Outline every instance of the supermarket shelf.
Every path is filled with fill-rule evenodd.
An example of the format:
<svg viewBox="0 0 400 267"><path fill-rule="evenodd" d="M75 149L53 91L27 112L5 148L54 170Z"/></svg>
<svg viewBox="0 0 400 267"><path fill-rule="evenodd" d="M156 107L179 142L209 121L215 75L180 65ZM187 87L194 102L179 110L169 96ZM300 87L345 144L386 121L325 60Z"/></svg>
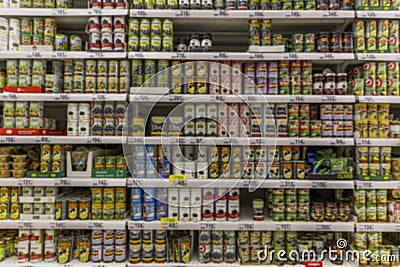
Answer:
<svg viewBox="0 0 400 267"><path fill-rule="evenodd" d="M33 263L29 262L23 263L18 263L18 261L17 257L10 257L1 262L0 261L0 266L5 266L10 267L8 266L19 267L119 267L126 266L125 262L119 263L105 263L101 262L97 263L92 262L84 263L79 262L79 260L74 260L65 264L58 264L56 261L52 262L47 262L43 261L38 263Z"/></svg>
<svg viewBox="0 0 400 267"><path fill-rule="evenodd" d="M34 51L30 52L22 51L15 52L11 51L7 51L3 52L0 52L0 59L59 59L126 59L126 52L91 52L81 51L77 52L63 51L58 51L46 52Z"/></svg>
<svg viewBox="0 0 400 267"><path fill-rule="evenodd" d="M195 145L199 144L210 145L214 144L217 145L250 145L279 146L287 145L306 146L354 146L354 138L274 138L232 137L233 138L225 137L128 137L128 144L153 144L178 145L176 144L185 145Z"/></svg>
<svg viewBox="0 0 400 267"><path fill-rule="evenodd" d="M400 232L400 224L398 223L355 223L356 231L361 232Z"/></svg>
<svg viewBox="0 0 400 267"><path fill-rule="evenodd" d="M14 101L41 101L64 102L72 102L83 101L81 102L88 101L86 102L93 101L126 101L126 94L75 94L53 93L49 94L45 93L2 93L0 96L1 100Z"/></svg>
<svg viewBox="0 0 400 267"><path fill-rule="evenodd" d="M209 103L218 102L241 103L243 102L248 103L355 103L355 96L339 95L341 96L331 95L197 95L181 94L159 95L152 95L136 94L134 95L130 95L130 101L139 102L148 102L152 103L163 102L173 102L180 103L186 101L200 102ZM142 92L145 92L144 88Z"/></svg>
<svg viewBox="0 0 400 267"><path fill-rule="evenodd" d="M214 18L221 19L233 18L238 19L261 18L280 19L302 20L307 19L350 19L355 17L354 11L295 11L289 10L291 11L257 10L206 10L134 10L130 10L130 16L133 17L152 18L156 17L161 18L193 18L210 19Z"/></svg>
<svg viewBox="0 0 400 267"><path fill-rule="evenodd" d="M125 229L126 225L126 220L112 220L108 221L100 220L88 220L84 221L80 220L62 221L56 221L34 220L29 221L11 220L0 220L0 229L112 229L119 230Z"/></svg>
<svg viewBox="0 0 400 267"><path fill-rule="evenodd" d="M207 188L229 188L234 186L236 188L249 188L250 184L259 186L259 188L301 188L324 189L354 189L354 184L353 180L344 181L334 180L321 181L321 180L316 181L308 180L275 180L271 179L257 180L251 180L217 179L218 180L211 179L187 179L185 187L192 188L196 188L200 187ZM176 187L175 185L171 185L166 179L161 182L159 178L130 178L127 182L128 187L169 187L167 186Z"/></svg>
<svg viewBox="0 0 400 267"><path fill-rule="evenodd" d="M51 197L22 197L22 195L19 199L19 202L22 203L48 203L57 201L55 196Z"/></svg>
<svg viewBox="0 0 400 267"><path fill-rule="evenodd" d="M67 177L63 178L53 178L49 179L45 178L24 178L20 179L6 178L0 178L0 186L10 186L14 187L23 186L70 186L75 187L73 186L86 187L125 187L127 179L125 178L108 178L104 179L100 178L70 178Z"/></svg>
<svg viewBox="0 0 400 267"><path fill-rule="evenodd" d="M357 96L356 99L358 102L363 103L378 103L395 104L399 104L400 102L400 97L398 96Z"/></svg>
<svg viewBox="0 0 400 267"><path fill-rule="evenodd" d="M0 136L0 144L121 144L125 142L126 138L119 136Z"/></svg>
<svg viewBox="0 0 400 267"><path fill-rule="evenodd" d="M176 229L183 230L230 230L234 231L238 230L281 231L354 231L354 222L324 222L320 223L312 222L274 222L268 219L268 220L260 222L256 222L252 220L243 220L235 222L233 221L212 221L188 222L162 223L159 221L146 222L142 221L128 221L128 230L135 230L150 229L155 230L159 229L172 230Z"/></svg>
<svg viewBox="0 0 400 267"><path fill-rule="evenodd" d="M67 9L59 8L17 8L18 9L10 8L0 8L0 16L47 16L45 17L52 16L68 16L72 17L77 16L101 16L105 15L110 16L123 16L128 14L128 9L75 9L71 8Z"/></svg>
<svg viewBox="0 0 400 267"><path fill-rule="evenodd" d="M356 11L356 17L359 18L382 19L398 19L400 18L400 14L399 11L379 11L371 10L369 11Z"/></svg>
<svg viewBox="0 0 400 267"><path fill-rule="evenodd" d="M356 138L355 140L356 146L383 146L400 147L400 138Z"/></svg>
<svg viewBox="0 0 400 267"><path fill-rule="evenodd" d="M400 53L357 53L356 56L357 59L363 61L400 61Z"/></svg>
<svg viewBox="0 0 400 267"><path fill-rule="evenodd" d="M355 181L355 187L358 189L400 189L400 181Z"/></svg>
<svg viewBox="0 0 400 267"><path fill-rule="evenodd" d="M220 52L211 53L183 52L128 52L128 58L135 59L154 59L187 60L303 60L326 61L350 60L354 60L354 53L260 53Z"/></svg>

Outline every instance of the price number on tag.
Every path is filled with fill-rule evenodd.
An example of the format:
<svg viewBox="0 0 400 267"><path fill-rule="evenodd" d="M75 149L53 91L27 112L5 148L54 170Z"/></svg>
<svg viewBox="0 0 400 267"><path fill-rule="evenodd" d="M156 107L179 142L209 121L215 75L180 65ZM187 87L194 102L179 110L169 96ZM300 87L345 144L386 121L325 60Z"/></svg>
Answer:
<svg viewBox="0 0 400 267"><path fill-rule="evenodd" d="M294 181L281 181L280 183L280 187L283 188L294 188L295 186L296 185Z"/></svg>
<svg viewBox="0 0 400 267"><path fill-rule="evenodd" d="M43 137L39 137L36 139L36 143L40 143L45 144L51 143L51 137L45 136L41 136Z"/></svg>
<svg viewBox="0 0 400 267"><path fill-rule="evenodd" d="M311 186L313 188L327 188L328 186L327 182L323 181L312 181Z"/></svg>
<svg viewBox="0 0 400 267"><path fill-rule="evenodd" d="M62 16L66 16L67 14L67 10L65 9L57 9L53 11L54 16L55 15Z"/></svg>
<svg viewBox="0 0 400 267"><path fill-rule="evenodd" d="M175 57L178 59L186 59L187 55L186 57L186 53L182 52L177 52Z"/></svg>
<svg viewBox="0 0 400 267"><path fill-rule="evenodd" d="M186 175L170 175L169 178L169 182L171 185L180 186L186 186L187 184L187 179Z"/></svg>
<svg viewBox="0 0 400 267"><path fill-rule="evenodd" d="M31 179L19 179L18 182L18 186L33 186L33 180Z"/></svg>
<svg viewBox="0 0 400 267"><path fill-rule="evenodd" d="M372 96L363 96L365 97L360 97L360 102L363 103L373 103L375 102L375 98Z"/></svg>
<svg viewBox="0 0 400 267"><path fill-rule="evenodd" d="M134 58L144 58L144 54L141 52L135 52L134 54Z"/></svg>
<svg viewBox="0 0 400 267"><path fill-rule="evenodd" d="M324 53L320 55L320 59L334 59L334 55L331 53Z"/></svg>
<svg viewBox="0 0 400 267"><path fill-rule="evenodd" d="M202 230L215 230L216 228L216 227L215 223L201 223L200 228Z"/></svg>
<svg viewBox="0 0 400 267"><path fill-rule="evenodd" d="M216 95L218 96L215 96L215 100L223 102L226 100L225 96L220 95Z"/></svg>
<svg viewBox="0 0 400 267"><path fill-rule="evenodd" d="M239 229L242 230L254 230L254 224L250 223L242 223L240 224L239 225Z"/></svg>
<svg viewBox="0 0 400 267"><path fill-rule="evenodd" d="M144 142L144 138L140 137L131 137L129 138L130 144L144 144L145 140Z"/></svg>
<svg viewBox="0 0 400 267"><path fill-rule="evenodd" d="M184 99L183 95L176 94L178 95L169 95L169 100L175 102L180 102L184 101Z"/></svg>
<svg viewBox="0 0 400 267"><path fill-rule="evenodd" d="M362 224L358 226L358 231L362 231L367 232L375 231L375 226L372 224Z"/></svg>
<svg viewBox="0 0 400 267"><path fill-rule="evenodd" d="M256 102L257 100L256 96L246 96L245 99L247 102Z"/></svg>
<svg viewBox="0 0 400 267"><path fill-rule="evenodd" d="M93 9L92 12L94 15L102 15L103 13L102 9Z"/></svg>
<svg viewBox="0 0 400 267"><path fill-rule="evenodd" d="M261 53L255 53L254 56L255 59L264 59L264 55Z"/></svg>
<svg viewBox="0 0 400 267"><path fill-rule="evenodd" d="M290 96L290 102L305 102L306 100L305 96L299 95L295 95L297 96Z"/></svg>
<svg viewBox="0 0 400 267"><path fill-rule="evenodd" d="M290 144L293 145L305 145L306 143L305 139L301 138L294 138L290 140Z"/></svg>
<svg viewBox="0 0 400 267"><path fill-rule="evenodd" d="M103 101L107 100L107 96L104 94L97 94L95 95L93 100L96 101Z"/></svg>
<svg viewBox="0 0 400 267"><path fill-rule="evenodd" d="M56 96L55 100L65 101L69 101L70 100L70 96L67 94L59 94L57 99L57 97Z"/></svg>
<svg viewBox="0 0 400 267"><path fill-rule="evenodd" d="M59 184L62 186L70 186L71 184L71 179L66 179L62 178L64 179L60 179Z"/></svg>
<svg viewBox="0 0 400 267"><path fill-rule="evenodd" d="M88 143L99 144L103 143L102 142L102 137L91 137L88 139Z"/></svg>
<svg viewBox="0 0 400 267"><path fill-rule="evenodd" d="M224 52L220 52L220 54L219 52L217 57L220 59L228 59L229 58L228 54Z"/></svg>
<svg viewBox="0 0 400 267"><path fill-rule="evenodd" d="M276 226L276 230L285 231L291 231L292 229L292 225L288 224L277 224Z"/></svg>
<svg viewBox="0 0 400 267"><path fill-rule="evenodd" d="M367 17L373 18L377 17L377 14L373 11L367 11L366 14Z"/></svg>
<svg viewBox="0 0 400 267"><path fill-rule="evenodd" d="M227 11L225 10L217 10L219 11L215 11L214 16L221 16L225 17L229 15Z"/></svg>
<svg viewBox="0 0 400 267"><path fill-rule="evenodd" d="M254 17L263 18L265 16L264 12L260 11L255 11L254 13Z"/></svg>
<svg viewBox="0 0 400 267"><path fill-rule="evenodd" d="M316 229L314 230L319 231L332 231L332 225L328 224L317 224L316 227Z"/></svg>
<svg viewBox="0 0 400 267"><path fill-rule="evenodd" d="M332 139L330 143L332 145L344 145L347 143L342 139Z"/></svg>
<svg viewBox="0 0 400 267"><path fill-rule="evenodd" d="M8 100L18 100L18 95L14 93L6 93L6 95L5 95Z"/></svg>
<svg viewBox="0 0 400 267"><path fill-rule="evenodd" d="M34 58L42 58L42 56L41 52L35 51L31 53L31 57Z"/></svg>
<svg viewBox="0 0 400 267"><path fill-rule="evenodd" d="M66 227L66 223L64 222L52 222L51 225L51 229L65 229Z"/></svg>
<svg viewBox="0 0 400 267"><path fill-rule="evenodd" d="M55 57L58 58L66 58L67 56L68 55L64 52L60 51L56 52L55 53Z"/></svg>
<svg viewBox="0 0 400 267"><path fill-rule="evenodd" d="M16 138L11 136L6 136L4 140L5 140L5 143L9 144L16 143Z"/></svg>
<svg viewBox="0 0 400 267"><path fill-rule="evenodd" d="M371 140L367 139L359 139L358 143L360 143L357 145L361 145L366 146L371 145Z"/></svg>
<svg viewBox="0 0 400 267"><path fill-rule="evenodd" d="M148 15L146 11L142 10L137 10L139 11L135 11L137 12L137 16L142 17L147 17Z"/></svg>
<svg viewBox="0 0 400 267"><path fill-rule="evenodd" d="M104 58L105 56L103 52L92 52L89 57L92 58Z"/></svg>
<svg viewBox="0 0 400 267"><path fill-rule="evenodd" d="M140 229L145 229L145 223L139 222L135 222L131 223L131 228L134 229L138 229L142 230Z"/></svg>
<svg viewBox="0 0 400 267"><path fill-rule="evenodd" d="M289 53L288 56L289 59L295 59L295 60L299 59L299 55L296 53Z"/></svg>
<svg viewBox="0 0 400 267"><path fill-rule="evenodd" d="M18 228L23 229L32 229L34 227L33 222L18 222Z"/></svg>
<svg viewBox="0 0 400 267"><path fill-rule="evenodd" d="M376 56L373 54L367 54L365 55L366 59L371 60L376 60Z"/></svg>
<svg viewBox="0 0 400 267"><path fill-rule="evenodd" d="M188 10L181 10L176 13L176 17L189 17L190 15L190 11Z"/></svg>
<svg viewBox="0 0 400 267"><path fill-rule="evenodd" d="M286 13L286 17L292 17L297 18L301 17L301 13L297 11L289 11Z"/></svg>
<svg viewBox="0 0 400 267"><path fill-rule="evenodd" d="M93 186L108 186L109 184L109 180L107 179L97 179L96 181L96 178L94 182L93 180Z"/></svg>
<svg viewBox="0 0 400 267"><path fill-rule="evenodd" d="M357 187L361 189L372 189L373 187L373 183L368 181L359 181L361 182L357 182Z"/></svg>
<svg viewBox="0 0 400 267"><path fill-rule="evenodd" d="M104 229L104 223L102 222L90 222L89 227L89 228L94 229Z"/></svg>
<svg viewBox="0 0 400 267"><path fill-rule="evenodd" d="M176 218L161 218L160 224L161 222L161 228L164 229L177 229L178 227L178 219Z"/></svg>
<svg viewBox="0 0 400 267"><path fill-rule="evenodd" d="M338 16L338 12L333 10L329 11L328 12L328 16L331 17L337 17Z"/></svg>

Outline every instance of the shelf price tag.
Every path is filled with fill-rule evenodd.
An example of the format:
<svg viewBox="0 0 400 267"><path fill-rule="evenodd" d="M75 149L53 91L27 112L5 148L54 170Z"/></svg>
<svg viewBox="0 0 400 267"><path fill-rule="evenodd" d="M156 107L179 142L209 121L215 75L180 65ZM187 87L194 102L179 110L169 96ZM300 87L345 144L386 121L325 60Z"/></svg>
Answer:
<svg viewBox="0 0 400 267"><path fill-rule="evenodd" d="M187 184L187 179L186 175L170 175L169 178L169 182L171 185L178 186L186 186Z"/></svg>
<svg viewBox="0 0 400 267"><path fill-rule="evenodd" d="M102 142L102 137L98 136L92 136L87 138L87 143L90 144L101 144Z"/></svg>
<svg viewBox="0 0 400 267"><path fill-rule="evenodd" d="M336 146L341 146L346 145L346 143L343 139L339 138L335 139L331 139L330 144Z"/></svg>
<svg viewBox="0 0 400 267"><path fill-rule="evenodd" d="M22 179L18 179L18 186L33 186L33 179L28 178L24 178Z"/></svg>
<svg viewBox="0 0 400 267"><path fill-rule="evenodd" d="M43 57L41 53L42 52L34 51L29 55L28 54L28 58L33 58L38 59L36 58L41 58Z"/></svg>
<svg viewBox="0 0 400 267"><path fill-rule="evenodd" d="M54 9L52 10L52 14L56 16L64 16L68 15L68 13L66 9L65 9L59 8L61 9Z"/></svg>
<svg viewBox="0 0 400 267"><path fill-rule="evenodd" d="M47 136L40 136L42 137L37 137L36 139L36 143L44 144L48 144L51 143L51 137Z"/></svg>
<svg viewBox="0 0 400 267"><path fill-rule="evenodd" d="M184 96L179 94L173 95L175 94L171 94L170 96L169 94L169 101L174 102L180 102L184 101Z"/></svg>
<svg viewBox="0 0 400 267"><path fill-rule="evenodd" d="M304 138L291 138L290 141L290 145L306 145L306 142Z"/></svg>
<svg viewBox="0 0 400 267"><path fill-rule="evenodd" d="M191 16L191 12L188 10L180 10L176 12L175 15L177 17L189 17Z"/></svg>
<svg viewBox="0 0 400 267"><path fill-rule="evenodd" d="M98 187L109 186L110 183L108 179L93 179L93 186Z"/></svg>
<svg viewBox="0 0 400 267"><path fill-rule="evenodd" d="M289 224L280 223L276 224L275 230L282 231L291 231L292 229L292 225L290 224Z"/></svg>
<svg viewBox="0 0 400 267"><path fill-rule="evenodd" d="M1 143L12 144L16 143L16 138L12 136L5 136L3 140L2 141L4 140L5 141Z"/></svg>
<svg viewBox="0 0 400 267"><path fill-rule="evenodd" d="M54 184L56 186L71 186L71 179L67 178L62 178L60 179L55 179Z"/></svg>
<svg viewBox="0 0 400 267"><path fill-rule="evenodd" d="M146 11L144 10L139 10L135 11L137 13L132 15L135 15L133 16L142 17L147 17L148 15Z"/></svg>
<svg viewBox="0 0 400 267"><path fill-rule="evenodd" d="M133 99L135 100L133 101L138 101L142 102L146 101L146 102L150 100L149 96L145 95L135 95Z"/></svg>
<svg viewBox="0 0 400 267"><path fill-rule="evenodd" d="M296 184L295 181L291 181L290 180L286 181L280 181L280 187L283 188L295 188Z"/></svg>
<svg viewBox="0 0 400 267"><path fill-rule="evenodd" d="M229 55L227 53L223 52L219 52L216 56L217 59L225 60L229 59Z"/></svg>
<svg viewBox="0 0 400 267"><path fill-rule="evenodd" d="M323 189L328 188L328 183L325 181L312 181L311 184L311 188L315 188L313 189L318 188Z"/></svg>
<svg viewBox="0 0 400 267"><path fill-rule="evenodd" d="M298 11L287 11L286 13L286 17L289 18L299 18L301 17L301 13Z"/></svg>
<svg viewBox="0 0 400 267"><path fill-rule="evenodd" d="M162 229L166 230L173 229L177 229L178 227L178 218L161 218L160 223L161 230Z"/></svg>
<svg viewBox="0 0 400 267"><path fill-rule="evenodd" d="M19 221L18 224L18 228L21 229L30 229L34 228L34 226L33 222L23 222Z"/></svg>
<svg viewBox="0 0 400 267"><path fill-rule="evenodd" d="M177 59L186 59L186 57L187 57L185 52L178 52L174 55L176 56L172 56L173 60L174 58Z"/></svg>
<svg viewBox="0 0 400 267"><path fill-rule="evenodd" d="M215 11L214 12L214 16L216 17L220 16L224 17L229 16L228 12L225 10L217 10Z"/></svg>
<svg viewBox="0 0 400 267"><path fill-rule="evenodd" d="M360 103L375 103L375 98L372 96L360 96L359 99Z"/></svg>
<svg viewBox="0 0 400 267"><path fill-rule="evenodd" d="M51 222L50 224L50 228L53 229L65 229L66 227L66 223L64 222Z"/></svg>
<svg viewBox="0 0 400 267"><path fill-rule="evenodd" d="M372 144L371 140L367 139L357 139L357 145L362 146L370 146Z"/></svg>
<svg viewBox="0 0 400 267"><path fill-rule="evenodd" d="M332 95L323 95L325 96L321 96L321 101L323 102L327 102L331 103L332 102L336 102L334 103L338 102L338 100L336 96Z"/></svg>
<svg viewBox="0 0 400 267"><path fill-rule="evenodd" d="M372 18L376 18L377 16L377 14L373 11L367 11L366 14L367 17Z"/></svg>
<svg viewBox="0 0 400 267"><path fill-rule="evenodd" d="M55 96L54 101L69 101L70 99L70 98L69 94L59 94Z"/></svg>
<svg viewBox="0 0 400 267"><path fill-rule="evenodd" d="M214 223L201 223L200 225L200 229L203 230L215 230L216 228L216 224Z"/></svg>
<svg viewBox="0 0 400 267"><path fill-rule="evenodd" d="M291 97L290 95L289 102L305 102L306 100L305 96L301 95L292 95Z"/></svg>
<svg viewBox="0 0 400 267"><path fill-rule="evenodd" d="M102 52L92 52L89 54L89 58L104 58L105 56L106 55Z"/></svg>
<svg viewBox="0 0 400 267"><path fill-rule="evenodd" d="M107 99L107 95L105 94L94 94L92 97L92 101L106 101Z"/></svg>
<svg viewBox="0 0 400 267"><path fill-rule="evenodd" d="M362 189L372 189L373 187L373 183L369 181L357 181L357 188Z"/></svg>
<svg viewBox="0 0 400 267"><path fill-rule="evenodd" d="M250 141L250 145L257 145L261 146L265 144L265 139L261 138L251 138Z"/></svg>
<svg viewBox="0 0 400 267"><path fill-rule="evenodd" d="M330 224L317 224L315 227L315 231L333 231L332 229L332 225Z"/></svg>
<svg viewBox="0 0 400 267"><path fill-rule="evenodd" d="M103 13L102 9L92 9L89 11L89 15L102 15Z"/></svg>
<svg viewBox="0 0 400 267"><path fill-rule="evenodd" d="M7 99L8 100L18 100L18 95L15 93L9 93L7 92L3 94L3 98Z"/></svg>
<svg viewBox="0 0 400 267"><path fill-rule="evenodd" d="M255 228L253 223L240 223L238 227L240 231L241 230L254 230L254 228Z"/></svg>
<svg viewBox="0 0 400 267"><path fill-rule="evenodd" d="M134 54L134 58L136 58L140 59L144 58L144 56L143 52L135 52Z"/></svg>
<svg viewBox="0 0 400 267"><path fill-rule="evenodd" d="M102 222L89 222L88 227L90 229L104 229L104 223Z"/></svg>
<svg viewBox="0 0 400 267"><path fill-rule="evenodd" d="M375 226L372 224L358 224L357 227L357 231L364 232L371 232L375 231Z"/></svg>
<svg viewBox="0 0 400 267"><path fill-rule="evenodd" d="M141 230L145 229L145 223L141 222L131 222L130 225L131 227L129 228L136 230Z"/></svg>
<svg viewBox="0 0 400 267"><path fill-rule="evenodd" d="M331 53L321 53L319 56L320 59L325 60L323 59L328 59L332 60L334 59L334 55Z"/></svg>
<svg viewBox="0 0 400 267"><path fill-rule="evenodd" d="M328 11L328 15L327 13L328 17L338 17L338 12L334 10L332 10Z"/></svg>
<svg viewBox="0 0 400 267"><path fill-rule="evenodd" d="M144 144L144 142L145 142L143 137L130 137L128 140L129 144Z"/></svg>
<svg viewBox="0 0 400 267"><path fill-rule="evenodd" d="M172 138L171 140L171 144L184 145L186 144L186 140L185 138L181 138L177 137L179 138Z"/></svg>

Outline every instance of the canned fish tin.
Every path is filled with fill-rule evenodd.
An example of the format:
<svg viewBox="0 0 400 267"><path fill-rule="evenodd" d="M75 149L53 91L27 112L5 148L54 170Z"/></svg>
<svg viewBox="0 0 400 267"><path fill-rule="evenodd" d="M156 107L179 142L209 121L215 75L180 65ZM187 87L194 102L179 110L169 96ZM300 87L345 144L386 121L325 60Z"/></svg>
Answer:
<svg viewBox="0 0 400 267"><path fill-rule="evenodd" d="M116 245L115 248L115 262L120 263L126 261L126 245Z"/></svg>
<svg viewBox="0 0 400 267"><path fill-rule="evenodd" d="M45 18L44 23L44 35L52 36L54 37L56 33L56 25L57 25L55 20L50 18Z"/></svg>
<svg viewBox="0 0 400 267"><path fill-rule="evenodd" d="M103 247L100 245L92 245L91 250L91 261L94 262L101 262L103 258Z"/></svg>
<svg viewBox="0 0 400 267"><path fill-rule="evenodd" d="M20 19L21 25L21 33L24 34L33 34L33 22L32 18L22 18Z"/></svg>
<svg viewBox="0 0 400 267"><path fill-rule="evenodd" d="M124 33L115 33L114 36L114 51L126 51L126 37Z"/></svg>
<svg viewBox="0 0 400 267"><path fill-rule="evenodd" d="M151 31L151 24L149 19L141 19L140 22L140 36L149 36Z"/></svg>
<svg viewBox="0 0 400 267"><path fill-rule="evenodd" d="M91 32L89 35L89 47L90 51L100 51L102 46L101 39L101 34L96 32Z"/></svg>
<svg viewBox="0 0 400 267"><path fill-rule="evenodd" d="M253 199L253 219L257 221L262 221L264 218L264 203L263 199Z"/></svg>
<svg viewBox="0 0 400 267"><path fill-rule="evenodd" d="M104 51L113 51L113 34L109 32L102 32L101 37L101 50Z"/></svg>

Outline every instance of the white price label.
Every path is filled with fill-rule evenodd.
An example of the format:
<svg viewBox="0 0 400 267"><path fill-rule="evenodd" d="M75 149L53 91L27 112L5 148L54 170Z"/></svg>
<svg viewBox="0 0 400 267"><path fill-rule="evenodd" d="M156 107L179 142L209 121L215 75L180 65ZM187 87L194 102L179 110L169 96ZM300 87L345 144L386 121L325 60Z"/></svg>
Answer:
<svg viewBox="0 0 400 267"><path fill-rule="evenodd" d="M257 101L257 97L256 96L248 95L249 96L245 96L244 99L246 102L256 102Z"/></svg>
<svg viewBox="0 0 400 267"><path fill-rule="evenodd" d="M328 17L338 17L338 12L334 10L332 10L328 11L328 15L327 13Z"/></svg>
<svg viewBox="0 0 400 267"><path fill-rule="evenodd" d="M319 58L323 60L327 59L332 60L334 59L334 55L331 53L321 53L319 56Z"/></svg>
<svg viewBox="0 0 400 267"><path fill-rule="evenodd" d="M360 224L357 226L357 230L361 232L371 232L375 231L375 226L372 224Z"/></svg>
<svg viewBox="0 0 400 267"><path fill-rule="evenodd" d="M276 225L275 230L282 231L291 231L292 229L292 225L290 224L283 224L285 223L281 224L279 223L277 224Z"/></svg>
<svg viewBox="0 0 400 267"><path fill-rule="evenodd" d="M171 144L175 144L184 145L187 143L185 138L172 138L171 140Z"/></svg>
<svg viewBox="0 0 400 267"><path fill-rule="evenodd" d="M360 96L359 99L361 103L375 103L375 98L372 96Z"/></svg>
<svg viewBox="0 0 400 267"><path fill-rule="evenodd" d="M265 143L265 139L261 138L251 138L250 141L250 145L257 145L261 146L259 145L264 145Z"/></svg>
<svg viewBox="0 0 400 267"><path fill-rule="evenodd" d="M299 55L296 53L289 53L288 55L288 59L293 60L298 60L299 59Z"/></svg>
<svg viewBox="0 0 400 267"><path fill-rule="evenodd" d="M240 229L238 230L254 230L254 228L255 228L253 223L240 223L238 228Z"/></svg>
<svg viewBox="0 0 400 267"><path fill-rule="evenodd" d="M177 222L166 222L162 223L162 229L166 230L177 229L178 229L179 226Z"/></svg>
<svg viewBox="0 0 400 267"><path fill-rule="evenodd" d="M216 58L221 60L225 60L229 59L229 55L227 53L223 52L219 52L216 56Z"/></svg>
<svg viewBox="0 0 400 267"><path fill-rule="evenodd" d="M372 189L373 187L373 183L369 181L358 181L357 183L357 187L360 189Z"/></svg>
<svg viewBox="0 0 400 267"><path fill-rule="evenodd" d="M55 179L55 181L54 185L57 186L71 186L71 179L67 178L63 178L59 179Z"/></svg>
<svg viewBox="0 0 400 267"><path fill-rule="evenodd" d="M108 186L109 184L109 180L107 179L93 179L93 186L98 187Z"/></svg>
<svg viewBox="0 0 400 267"><path fill-rule="evenodd" d="M306 145L306 142L304 138L291 138L290 141L290 145L295 145L297 146L302 145Z"/></svg>
<svg viewBox="0 0 400 267"><path fill-rule="evenodd" d="M136 230L140 230L145 229L145 223L141 222L131 222L131 228Z"/></svg>
<svg viewBox="0 0 400 267"><path fill-rule="evenodd" d="M56 51L58 52L53 52L52 54L52 58L56 58L61 59L67 58L67 54L65 52L61 51Z"/></svg>
<svg viewBox="0 0 400 267"><path fill-rule="evenodd" d="M325 181L312 181L311 184L311 188L315 188L324 189L328 188L328 183Z"/></svg>
<svg viewBox="0 0 400 267"><path fill-rule="evenodd" d="M92 97L92 101L106 101L107 99L107 95L105 94L96 94Z"/></svg>
<svg viewBox="0 0 400 267"><path fill-rule="evenodd" d="M322 103L323 102L336 103L338 101L336 96L332 95L323 95L325 96L321 96Z"/></svg>
<svg viewBox="0 0 400 267"><path fill-rule="evenodd" d="M169 95L169 101L174 102L180 102L184 101L184 97L183 95L175 94L177 95L173 94L171 95Z"/></svg>
<svg viewBox="0 0 400 267"><path fill-rule="evenodd" d="M191 14L189 10L180 10L176 12L175 16L178 17L190 17Z"/></svg>
<svg viewBox="0 0 400 267"><path fill-rule="evenodd" d="M200 229L203 230L215 230L216 228L216 224L214 223L201 223L200 225Z"/></svg>
<svg viewBox="0 0 400 267"><path fill-rule="evenodd" d="M330 224L317 224L315 228L315 231L332 231L332 225Z"/></svg>
<svg viewBox="0 0 400 267"><path fill-rule="evenodd" d="M102 52L91 52L89 55L90 58L104 58L105 56L106 55Z"/></svg>
<svg viewBox="0 0 400 267"><path fill-rule="evenodd" d="M145 143L145 139L142 137L131 137L128 140L130 145L131 144L143 144Z"/></svg>
<svg viewBox="0 0 400 267"><path fill-rule="evenodd" d="M68 13L67 9L63 9L62 8L58 9L54 9L52 10L52 14L56 16L64 16L68 15Z"/></svg>
<svg viewBox="0 0 400 267"><path fill-rule="evenodd" d="M141 17L147 17L148 15L146 11L144 10L137 10L136 12L136 16Z"/></svg>
<svg viewBox="0 0 400 267"><path fill-rule="evenodd" d="M134 59L135 58L141 59L145 57L144 56L143 52L135 52L133 55Z"/></svg>
<svg viewBox="0 0 400 267"><path fill-rule="evenodd" d="M254 53L254 59L264 59L264 55L261 53Z"/></svg>
<svg viewBox="0 0 400 267"><path fill-rule="evenodd" d="M104 141L102 141L102 137L98 136L91 136L93 137L88 137L87 142L89 144L100 144Z"/></svg>
<svg viewBox="0 0 400 267"><path fill-rule="evenodd" d="M286 13L286 17L291 18L299 18L301 17L301 13L298 11L287 11Z"/></svg>
<svg viewBox="0 0 400 267"><path fill-rule="evenodd" d="M283 188L295 188L296 183L293 181L287 180L289 181L280 181L280 187Z"/></svg>
<svg viewBox="0 0 400 267"><path fill-rule="evenodd" d="M23 179L18 179L18 186L33 186L33 179L25 178Z"/></svg>
<svg viewBox="0 0 400 267"><path fill-rule="evenodd" d="M254 11L254 17L261 18L265 17L265 13L262 11Z"/></svg>
<svg viewBox="0 0 400 267"><path fill-rule="evenodd" d="M172 56L172 59L186 59L187 57L186 53L184 52L178 52L174 55L176 56Z"/></svg>
<svg viewBox="0 0 400 267"><path fill-rule="evenodd" d="M51 137L47 136L43 136L41 137L37 137L36 139L36 143L44 144L48 144L51 143L52 139Z"/></svg>
<svg viewBox="0 0 400 267"><path fill-rule="evenodd" d="M216 95L215 98L216 102L217 101L223 102L227 100L226 99L225 96L221 95Z"/></svg>
<svg viewBox="0 0 400 267"><path fill-rule="evenodd" d="M128 179L127 181L127 185L128 187L132 187L136 184L135 183L134 179Z"/></svg>
<svg viewBox="0 0 400 267"><path fill-rule="evenodd" d="M225 17L230 15L228 13L226 10L217 10L215 11L214 12L214 16L218 17L219 16Z"/></svg>
<svg viewBox="0 0 400 267"><path fill-rule="evenodd" d="M339 139L331 139L330 144L333 145L337 146L338 145L346 145L346 143L343 139L337 138Z"/></svg>
<svg viewBox="0 0 400 267"><path fill-rule="evenodd" d="M135 95L134 97L134 101L138 101L142 102L146 101L146 102L150 100L149 96L145 95Z"/></svg>
<svg viewBox="0 0 400 267"><path fill-rule="evenodd" d="M104 223L102 222L89 222L89 227L87 228L92 229L104 229Z"/></svg>
<svg viewBox="0 0 400 267"><path fill-rule="evenodd" d="M102 9L92 9L89 11L89 15L97 15L95 16L103 15L103 13Z"/></svg>
<svg viewBox="0 0 400 267"><path fill-rule="evenodd" d="M4 143L8 144L12 144L16 143L16 138L12 136L5 136L3 140L4 140Z"/></svg>
<svg viewBox="0 0 400 267"><path fill-rule="evenodd" d="M54 99L56 101L69 101L70 99L70 98L69 94L58 94L60 95L56 95Z"/></svg>
<svg viewBox="0 0 400 267"><path fill-rule="evenodd" d="M367 11L366 14L367 17L372 18L376 18L377 16L377 14L373 11Z"/></svg>
<svg viewBox="0 0 400 267"><path fill-rule="evenodd" d="M50 224L50 228L53 229L65 229L66 227L66 223L64 222L51 222Z"/></svg>
<svg viewBox="0 0 400 267"><path fill-rule="evenodd" d="M370 146L372 144L371 140L367 139L358 139L357 145L366 146Z"/></svg>
<svg viewBox="0 0 400 267"><path fill-rule="evenodd" d="M4 93L4 97L9 100L18 100L18 95L15 93L6 93L8 92Z"/></svg>
<svg viewBox="0 0 400 267"><path fill-rule="evenodd" d="M27 57L38 59L38 58L42 58L43 57L41 53L42 52L35 51L31 52L30 56Z"/></svg>
<svg viewBox="0 0 400 267"><path fill-rule="evenodd" d="M34 226L33 222L20 222L22 221L18 222L18 228L21 229L30 229L34 228Z"/></svg>
<svg viewBox="0 0 400 267"><path fill-rule="evenodd" d="M306 100L305 96L301 95L292 95L291 97L290 95L289 101L292 102L305 102Z"/></svg>

